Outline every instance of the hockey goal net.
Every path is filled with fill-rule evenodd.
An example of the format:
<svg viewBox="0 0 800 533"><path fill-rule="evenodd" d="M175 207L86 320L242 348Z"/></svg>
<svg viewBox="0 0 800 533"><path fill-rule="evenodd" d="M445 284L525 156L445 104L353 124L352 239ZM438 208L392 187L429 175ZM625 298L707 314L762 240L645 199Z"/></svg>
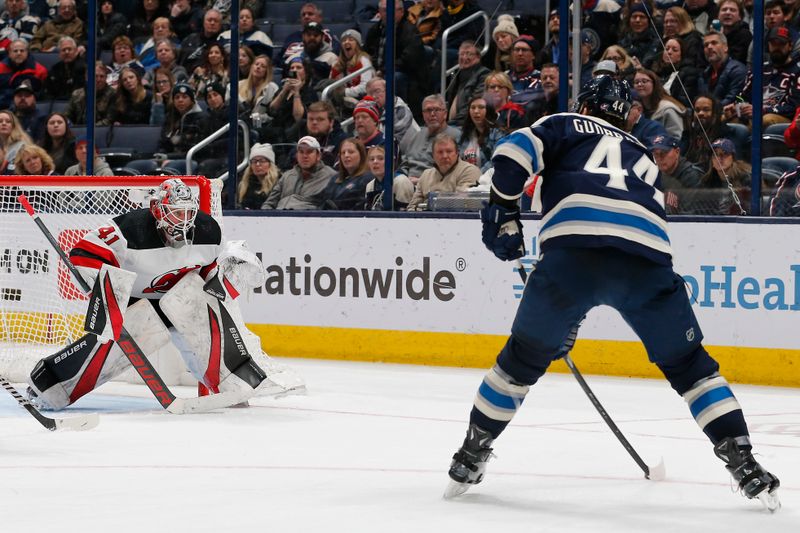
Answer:
<svg viewBox="0 0 800 533"><path fill-rule="evenodd" d="M14 382L24 382L37 361L82 336L87 298L78 288L70 273L34 222L24 211L18 200L20 193L25 195L55 238L67 253L83 235L114 216L149 205L150 198L164 180L175 176L100 177L86 176L69 177L57 176L0 176L0 374ZM212 215L222 224L221 197L222 182L197 176L177 176L197 192L202 210ZM164 375L165 380L175 382L178 376Z"/></svg>

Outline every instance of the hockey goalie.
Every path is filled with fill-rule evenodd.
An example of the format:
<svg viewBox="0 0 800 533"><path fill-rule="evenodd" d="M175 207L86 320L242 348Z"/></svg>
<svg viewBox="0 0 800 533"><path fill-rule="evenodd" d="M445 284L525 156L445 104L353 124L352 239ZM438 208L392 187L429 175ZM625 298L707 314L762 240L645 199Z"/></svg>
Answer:
<svg viewBox="0 0 800 533"><path fill-rule="evenodd" d="M241 241L226 241L218 224L211 216L199 211L197 198L191 188L174 177L163 182L150 202L150 207L135 210L115 217L106 224L88 233L70 250L70 259L92 287L85 323L86 334L66 348L39 361L29 376L29 395L41 408L62 409L129 368L130 362L116 343L123 327L149 359L155 359L166 350L178 351L189 372L212 393L235 391L241 399L260 393L281 393L304 389L304 382L287 367L278 364L262 351L259 338L245 327L237 301L239 294L264 283L266 274L260 261Z"/></svg>

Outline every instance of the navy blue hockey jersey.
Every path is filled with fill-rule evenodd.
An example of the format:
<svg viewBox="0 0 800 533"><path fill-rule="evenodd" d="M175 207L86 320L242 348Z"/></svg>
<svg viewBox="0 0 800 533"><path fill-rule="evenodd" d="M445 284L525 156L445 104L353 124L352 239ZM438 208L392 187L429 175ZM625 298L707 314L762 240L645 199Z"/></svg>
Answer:
<svg viewBox="0 0 800 533"><path fill-rule="evenodd" d="M544 117L528 128L519 129L508 136L496 147L493 159L494 171L492 188L502 199L515 200L520 197L525 182L531 175L540 174L542 217L539 239L541 252L554 247L613 247L648 258L661 264L670 265L672 253L667 228L658 168L647 149L634 137L598 118L570 113L563 113Z"/></svg>

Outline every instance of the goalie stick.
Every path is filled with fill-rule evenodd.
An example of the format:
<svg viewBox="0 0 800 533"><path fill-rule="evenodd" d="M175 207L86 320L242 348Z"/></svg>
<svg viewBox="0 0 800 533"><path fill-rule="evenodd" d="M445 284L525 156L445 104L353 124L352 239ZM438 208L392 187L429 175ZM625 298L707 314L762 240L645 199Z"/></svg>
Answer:
<svg viewBox="0 0 800 533"><path fill-rule="evenodd" d="M646 479L658 481L665 479L665 467L662 458L656 466L648 466L630 443L612 419L595 395L570 357L569 352L574 345L577 335L578 326L575 326L570 333L566 342L567 353L563 357L564 361L583 390L604 421L628 453L642 470ZM516 263L518 272L524 284L527 282L528 274L521 261L517 258Z"/></svg>
<svg viewBox="0 0 800 533"><path fill-rule="evenodd" d="M213 395L194 398L180 398L175 396L160 376L155 368L123 325L119 339L116 342L151 392L165 410L174 414L198 413L231 406L245 401L249 396L245 393L228 391ZM89 293L91 289L71 261L24 195L19 195L18 200L33 220L64 263L84 293Z"/></svg>
<svg viewBox="0 0 800 533"><path fill-rule="evenodd" d="M12 384L4 377L0 375L0 385L13 396L19 405L23 407L41 424L50 431L54 431L60 429L81 431L91 429L95 427L99 424L99 415L95 413L83 415L79 415L67 418L50 418L42 414L30 401L20 394Z"/></svg>

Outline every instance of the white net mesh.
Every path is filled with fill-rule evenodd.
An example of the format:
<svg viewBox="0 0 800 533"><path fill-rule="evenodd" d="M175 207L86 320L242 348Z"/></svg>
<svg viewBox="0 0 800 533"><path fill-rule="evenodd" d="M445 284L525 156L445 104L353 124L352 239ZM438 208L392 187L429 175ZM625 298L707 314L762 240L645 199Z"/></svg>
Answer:
<svg viewBox="0 0 800 533"><path fill-rule="evenodd" d="M22 208L17 196L24 194L57 241L67 253L82 236L113 216L149 205L149 198L166 177L82 177L72 178L50 177L7 176L0 179L0 374L14 382L24 381L37 361L82 336L87 297L81 293L68 270L30 216ZM201 208L222 222L220 181L196 177L181 177L187 184L198 192Z"/></svg>

